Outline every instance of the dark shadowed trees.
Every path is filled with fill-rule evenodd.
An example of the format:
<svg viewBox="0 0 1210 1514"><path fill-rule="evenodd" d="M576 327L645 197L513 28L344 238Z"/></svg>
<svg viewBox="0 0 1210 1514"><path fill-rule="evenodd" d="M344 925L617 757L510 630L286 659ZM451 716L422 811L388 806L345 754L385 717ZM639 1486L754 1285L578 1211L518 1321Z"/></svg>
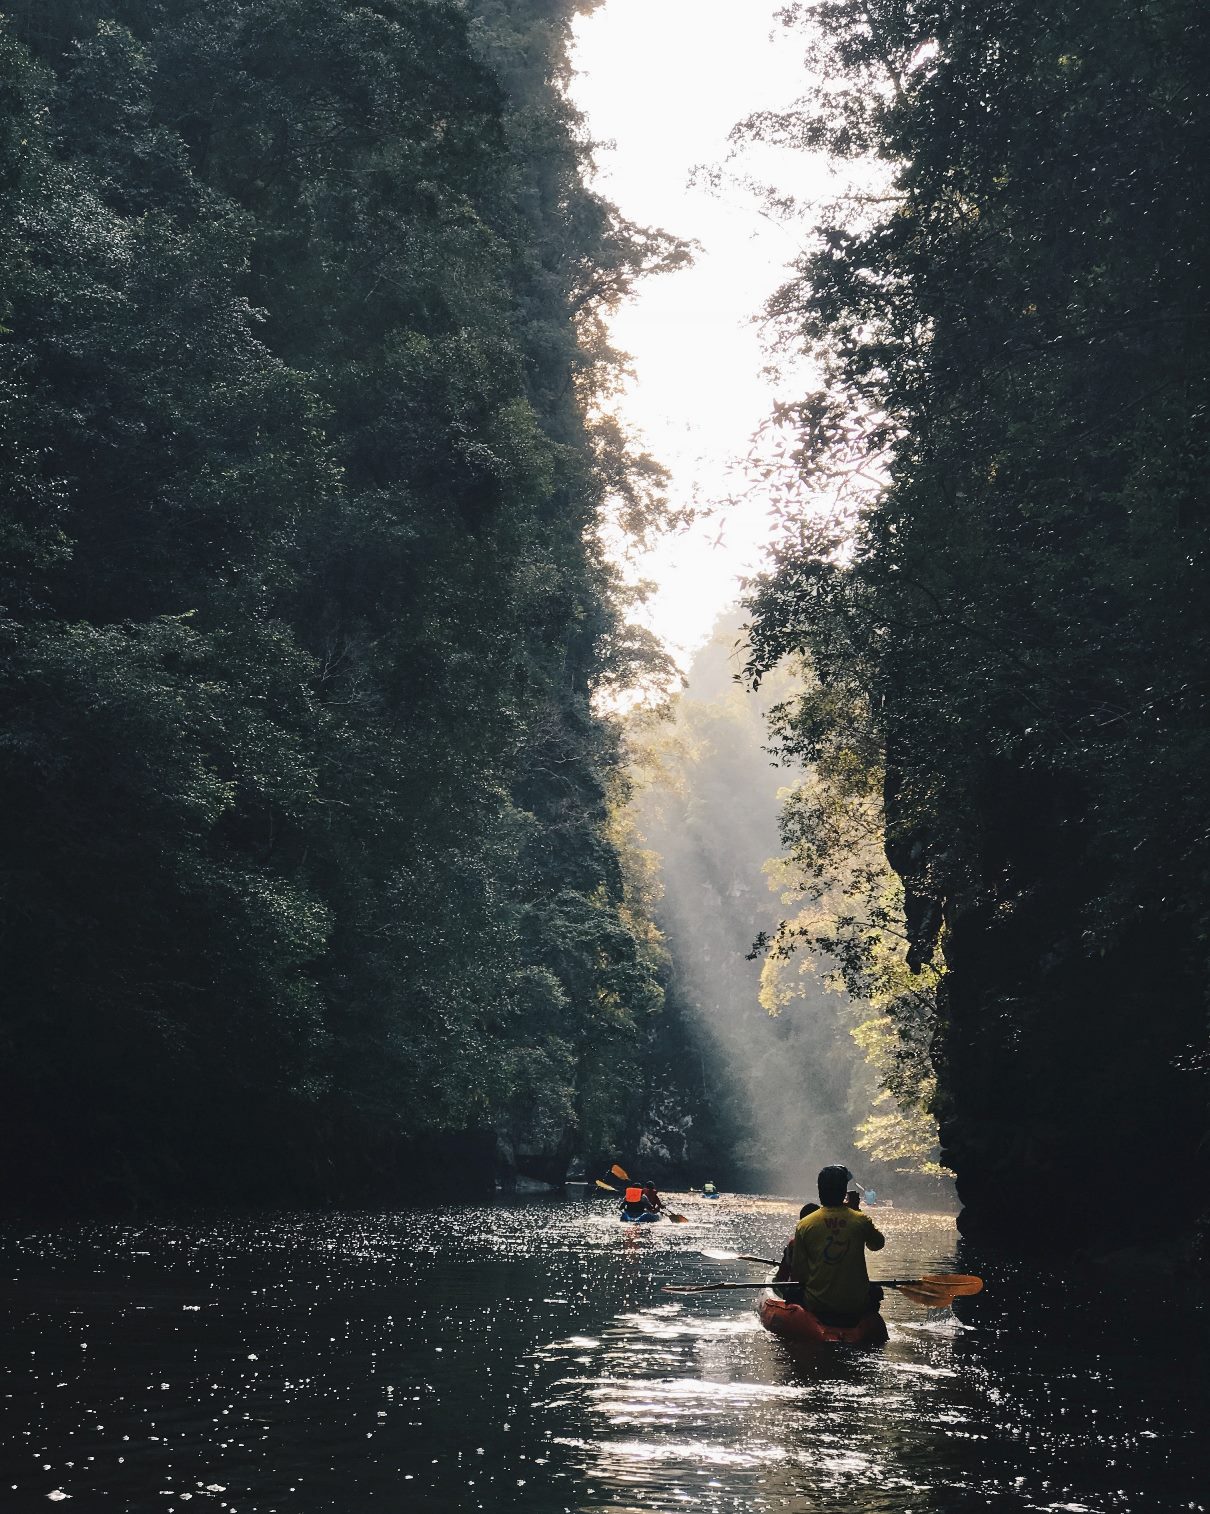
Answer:
<svg viewBox="0 0 1210 1514"><path fill-rule="evenodd" d="M859 520L852 556L825 538L790 538L753 603L756 676L789 650L807 649L824 692L789 721L790 744L802 754L873 751L884 769L886 855L904 881L913 966L945 961L933 1053L942 1137L973 1227L1011 1226L1014 1207L1058 1186L1095 1225L1160 1162L1205 1199L1206 898L1209 857L1201 797L1207 750L1206 279L1210 227L1201 180L1210 123L1203 80L1210 35L1203 7L1077 0L1051 7L826 2L789 8L808 28L823 85L801 111L747 123L756 133L869 159L873 193L837 206L774 308L786 334L817 354L825 382L797 408L803 467L818 480L871 464L886 483Z"/></svg>
<svg viewBox="0 0 1210 1514"><path fill-rule="evenodd" d="M425 1L55 1L16 11L3 34L1 437L5 468L3 641L4 904L3 1117L10 1192L344 1196L405 1183L416 1141L466 1132L488 1154L498 1132L558 1169L572 1149L605 1145L632 1111L610 1093L617 1048L643 1042L661 998L608 831L619 749L592 695L651 666L652 652L628 632L598 529L613 503L642 528L661 512L649 465L589 415L609 365L598 317L637 274L682 256L670 240L627 226L583 184L588 147L558 87L569 11L532 4L465 12Z"/></svg>

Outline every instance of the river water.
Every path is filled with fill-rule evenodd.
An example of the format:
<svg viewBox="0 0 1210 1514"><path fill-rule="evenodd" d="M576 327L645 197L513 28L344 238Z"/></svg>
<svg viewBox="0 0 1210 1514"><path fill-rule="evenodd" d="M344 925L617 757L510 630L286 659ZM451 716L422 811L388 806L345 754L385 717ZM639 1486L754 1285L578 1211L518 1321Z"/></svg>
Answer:
<svg viewBox="0 0 1210 1514"><path fill-rule="evenodd" d="M1187 1313L1140 1316L1125 1293L993 1261L960 1247L950 1218L878 1210L888 1243L873 1272L981 1271L988 1288L953 1312L926 1311L888 1294L889 1344L880 1350L792 1349L761 1330L752 1309L760 1291L671 1297L664 1282L759 1279L760 1268L702 1259L702 1247L777 1255L797 1212L787 1201L727 1197L717 1204L682 1196L687 1225L620 1226L607 1203L539 1200L359 1215L281 1215L158 1223L5 1226L0 1233L0 1298L6 1327L0 1433L0 1510L17 1514L62 1503L70 1510L371 1514L377 1511L529 1511L533 1514L702 1510L709 1514L963 1514L967 1511L1203 1511L1208 1505L1204 1431L1207 1378L1199 1319Z"/></svg>

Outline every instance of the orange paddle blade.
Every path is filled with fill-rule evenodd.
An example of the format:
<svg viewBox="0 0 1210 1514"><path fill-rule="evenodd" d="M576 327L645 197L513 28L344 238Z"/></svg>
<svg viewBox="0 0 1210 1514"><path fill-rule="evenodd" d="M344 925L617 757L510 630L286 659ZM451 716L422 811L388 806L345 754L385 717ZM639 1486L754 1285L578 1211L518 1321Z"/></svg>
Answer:
<svg viewBox="0 0 1210 1514"><path fill-rule="evenodd" d="M952 1303L956 1295L946 1290L929 1288L923 1285L906 1283L898 1286L897 1290L901 1296L921 1306L933 1308L946 1308Z"/></svg>
<svg viewBox="0 0 1210 1514"><path fill-rule="evenodd" d="M962 1295L977 1293L983 1289L983 1280L976 1275L953 1274L930 1274L922 1277L920 1281L928 1285L936 1285L955 1289Z"/></svg>
<svg viewBox="0 0 1210 1514"><path fill-rule="evenodd" d="M885 1285L895 1288L902 1296L925 1307L942 1308L949 1307L956 1298L977 1294L984 1286L981 1278L965 1275L936 1275L914 1280L897 1280Z"/></svg>
<svg viewBox="0 0 1210 1514"><path fill-rule="evenodd" d="M621 1166L615 1163L611 1166L610 1170L613 1175L624 1181L629 1181L629 1175Z"/></svg>

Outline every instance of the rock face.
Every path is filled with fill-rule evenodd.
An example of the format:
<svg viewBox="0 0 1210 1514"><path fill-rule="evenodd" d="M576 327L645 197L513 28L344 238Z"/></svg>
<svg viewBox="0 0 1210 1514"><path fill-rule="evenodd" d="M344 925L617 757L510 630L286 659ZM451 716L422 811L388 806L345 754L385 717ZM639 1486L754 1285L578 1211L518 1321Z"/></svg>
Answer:
<svg viewBox="0 0 1210 1514"><path fill-rule="evenodd" d="M494 1137L494 1168L496 1185L504 1192L562 1191L569 1179L591 1181L619 1161L634 1169L634 1176L662 1184L686 1182L692 1169L718 1160L707 1122L695 1117L692 1097L677 1078L675 1067L656 1057L648 1069L648 1080L628 1128L620 1136L617 1150L585 1153L577 1149L578 1131L571 1124L556 1132L546 1123L518 1127L515 1123Z"/></svg>
<svg viewBox="0 0 1210 1514"><path fill-rule="evenodd" d="M685 1106L679 1090L667 1087L654 1090L647 1102L642 1130L637 1143L637 1153L643 1172L658 1182L683 1181L690 1167L694 1150L694 1118Z"/></svg>
<svg viewBox="0 0 1210 1514"><path fill-rule="evenodd" d="M556 1137L544 1139L534 1131L511 1137L499 1135L495 1143L495 1173L498 1186L506 1192L521 1192L562 1191L570 1169L574 1143L574 1131L569 1127Z"/></svg>
<svg viewBox="0 0 1210 1514"><path fill-rule="evenodd" d="M1106 896L1091 821L1072 794L1003 776L985 792L975 865L916 873L899 853L909 890L925 883L930 893L915 903L915 919L943 918L942 948L948 971L941 987L933 1052L939 1078L937 1104L944 1161L957 1173L963 1234L1051 1252L1108 1244L1123 1235L1124 1210L1148 1197L1178 1204L1176 1229L1192 1237L1196 1215L1206 1207L1206 1153L1198 1147L1204 1113L1191 1049L1200 1043L1204 947L1183 923L1097 921ZM938 879L949 885L939 900Z"/></svg>

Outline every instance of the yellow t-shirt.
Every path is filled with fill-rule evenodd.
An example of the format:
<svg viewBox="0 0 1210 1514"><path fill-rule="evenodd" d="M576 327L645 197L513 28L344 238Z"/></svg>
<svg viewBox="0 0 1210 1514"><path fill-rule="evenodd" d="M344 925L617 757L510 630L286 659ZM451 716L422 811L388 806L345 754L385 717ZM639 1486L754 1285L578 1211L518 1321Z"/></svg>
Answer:
<svg viewBox="0 0 1210 1514"><path fill-rule="evenodd" d="M842 1205L821 1208L799 1222L794 1234L792 1268L793 1278L804 1284L804 1302L807 1308L817 1307L840 1313L864 1314L867 1310L869 1282L865 1259L865 1250L880 1250L886 1241L867 1215Z"/></svg>

